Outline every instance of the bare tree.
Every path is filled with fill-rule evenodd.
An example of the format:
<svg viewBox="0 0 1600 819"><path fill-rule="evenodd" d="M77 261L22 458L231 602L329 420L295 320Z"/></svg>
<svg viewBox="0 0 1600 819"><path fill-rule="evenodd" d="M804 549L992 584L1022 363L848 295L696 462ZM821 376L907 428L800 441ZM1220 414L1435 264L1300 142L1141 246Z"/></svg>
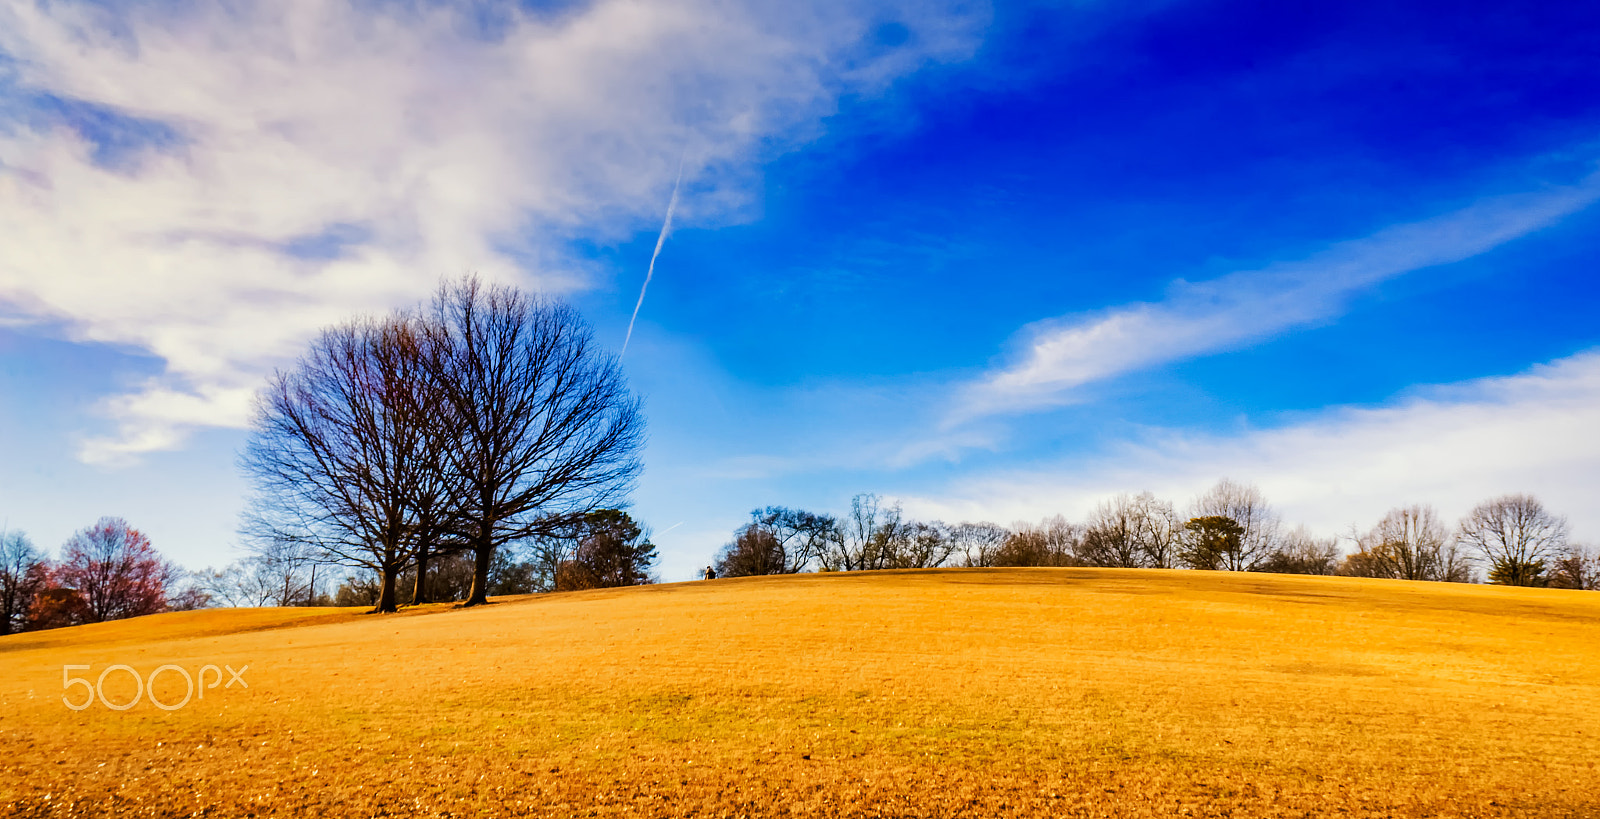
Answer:
<svg viewBox="0 0 1600 819"><path fill-rule="evenodd" d="M438 420L443 415L440 394L428 377L422 355L423 329L416 318L398 315L382 320L357 320L325 330L292 372L277 372L258 396L251 438L240 462L261 491L243 530L265 557L299 553L311 546L329 561L377 573L381 587L374 610L388 613L397 609L396 580L423 544L435 536L442 521L429 517L451 492L453 475L440 467L448 439ZM290 603L295 565L274 559L274 568L285 571L282 603Z"/></svg>
<svg viewBox="0 0 1600 819"><path fill-rule="evenodd" d="M1334 575L1339 567L1340 550L1336 538L1316 538L1305 526L1299 526L1282 536L1275 551L1256 566L1256 571L1287 574L1322 575Z"/></svg>
<svg viewBox="0 0 1600 819"><path fill-rule="evenodd" d="M890 568L885 546L897 535L897 530L903 525L902 514L899 505L884 508L880 498L876 494L865 493L853 496L850 514L840 522L839 533L822 559L822 568L835 571L856 571Z"/></svg>
<svg viewBox="0 0 1600 819"><path fill-rule="evenodd" d="M25 628L28 609L36 594L45 585L47 563L43 554L36 550L24 532L12 530L0 533L0 636L20 631Z"/></svg>
<svg viewBox="0 0 1600 819"><path fill-rule="evenodd" d="M430 373L446 397L450 411L439 416L448 421L454 445L447 450L446 468L464 483L451 527L475 559L474 587L465 605L485 604L494 552L506 543L552 533L589 512L620 501L642 468L638 456L645 430L638 400L627 391L617 358L596 348L589 326L565 304L530 297L510 287L486 285L471 277L441 286L432 303L428 337Z"/></svg>
<svg viewBox="0 0 1600 819"><path fill-rule="evenodd" d="M907 569L932 568L943 566L956 551L956 542L948 535L948 528L940 521L927 522L911 521L899 528L895 539L889 546L891 568L903 568Z"/></svg>
<svg viewBox="0 0 1600 819"><path fill-rule="evenodd" d="M1527 586L1544 584L1547 561L1559 556L1568 546L1566 519L1548 512L1533 496L1512 493L1477 505L1459 524L1457 537L1462 544L1477 554L1489 565L1489 581L1500 584Z"/></svg>
<svg viewBox="0 0 1600 819"><path fill-rule="evenodd" d="M1236 543L1228 540L1225 550L1219 555L1215 568L1234 571L1250 571L1270 556L1277 547L1280 534L1280 522L1257 487L1238 483L1225 478L1195 500L1192 507L1191 518L1226 518L1234 522L1240 529Z"/></svg>
<svg viewBox="0 0 1600 819"><path fill-rule="evenodd" d="M734 539L719 552L713 563L715 575L723 578L784 574L785 555L781 544L771 530L750 522L737 530Z"/></svg>
<svg viewBox="0 0 1600 819"><path fill-rule="evenodd" d="M572 550L570 559L563 562L557 573L555 590L562 591L642 585L656 582L649 572L657 557L655 547L649 540L647 533L624 512L614 509L601 509L584 514L572 527L576 547Z"/></svg>
<svg viewBox="0 0 1600 819"><path fill-rule="evenodd" d="M1069 521L1063 516L1057 515L1035 524L1017 524L994 553L990 565L998 567L1057 567L1083 565L1078 556L1082 549L1083 527Z"/></svg>
<svg viewBox="0 0 1600 819"><path fill-rule="evenodd" d="M1087 566L1135 568L1143 565L1144 555L1139 539L1141 525L1140 516L1130 496L1124 494L1099 504L1091 516L1083 536L1082 545L1077 555Z"/></svg>
<svg viewBox="0 0 1600 819"><path fill-rule="evenodd" d="M1592 546L1574 543L1568 545L1567 549L1554 563L1554 567L1550 574L1550 583L1551 587L1581 590L1600 590L1600 550Z"/></svg>
<svg viewBox="0 0 1600 819"><path fill-rule="evenodd" d="M953 548L963 555L963 565L969 567L988 567L998 565L994 562L999 551L1013 533L1008 528L989 522L963 522L950 528L949 535Z"/></svg>
<svg viewBox="0 0 1600 819"><path fill-rule="evenodd" d="M1178 528L1171 504L1147 492L1136 496L1120 495L1099 505L1094 512L1084 533L1078 556L1085 565L1128 568L1171 568L1177 557Z"/></svg>
<svg viewBox="0 0 1600 819"><path fill-rule="evenodd" d="M958 547L941 521L923 522L906 519L899 504L885 506L877 495L868 493L854 496L850 515L837 524L826 540L827 548L818 559L821 569L829 571L847 571L938 567L948 561Z"/></svg>
<svg viewBox="0 0 1600 819"><path fill-rule="evenodd" d="M726 545L715 561L715 571L720 577L797 573L807 570L827 553L839 536L838 521L831 516L782 507L770 506L751 511L751 520L736 532L734 541Z"/></svg>
<svg viewBox="0 0 1600 819"><path fill-rule="evenodd" d="M1458 552L1455 542L1431 506L1415 505L1407 507L1392 509L1368 532L1356 536L1358 550L1346 559L1345 573L1354 576L1367 576L1414 580L1465 582L1470 576L1470 567Z"/></svg>
<svg viewBox="0 0 1600 819"><path fill-rule="evenodd" d="M157 613L168 609L168 591L185 575L179 567L161 558L145 535L120 518L104 517L95 524L74 534L63 547L62 559L51 579L62 588L75 591L84 604L89 622L102 622Z"/></svg>

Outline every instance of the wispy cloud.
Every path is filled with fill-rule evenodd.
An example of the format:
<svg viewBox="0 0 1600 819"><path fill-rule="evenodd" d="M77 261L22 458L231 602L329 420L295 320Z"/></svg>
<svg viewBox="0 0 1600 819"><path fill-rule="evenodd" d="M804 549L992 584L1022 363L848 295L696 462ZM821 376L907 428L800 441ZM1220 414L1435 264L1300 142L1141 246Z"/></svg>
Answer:
<svg viewBox="0 0 1600 819"><path fill-rule="evenodd" d="M1353 294L1387 279L1427 267L1461 261L1528 234L1592 204L1600 195L1600 177L1591 176L1578 185L1483 200L1469 207L1423 221L1391 227L1365 238L1343 242L1305 259L1232 274L1204 282L1175 281L1163 301L1121 306L1097 313L1043 321L1024 329L1017 360L964 387L946 426L990 415L1032 411L1075 401L1081 386L1129 372L1230 349L1338 315Z"/></svg>
<svg viewBox="0 0 1600 819"><path fill-rule="evenodd" d="M240 426L261 373L287 360L317 328L357 310L382 310L414 300L442 276L470 270L555 291L583 286L581 268L558 250L572 239L611 241L647 225L673 178L680 145L692 144L683 173L695 186L694 208L679 207L678 218L703 223L742 218L759 163L816 135L841 94L873 93L931 60L964 58L975 45L983 13L897 1L776 6L695 0L603 0L543 17L508 4L491 26L454 6L307 0L239 3L10 3L0 6L0 293L0 314L63 325L78 340L130 345L163 358L167 370L137 393L108 402L117 434L88 440L81 457L111 462L179 445L192 425ZM885 49L872 33L890 23L910 32L901 45Z"/></svg>
<svg viewBox="0 0 1600 819"><path fill-rule="evenodd" d="M1593 504L1592 491L1600 476L1600 351L1590 351L1515 375L1418 390L1386 407L1334 408L1295 423L1226 436L1162 432L1056 468L1037 464L957 482L943 492L907 499L908 511L948 519L1032 520L1050 514L1086 515L1096 502L1117 492L1151 490L1182 505L1222 476L1258 483L1286 516L1332 535L1369 524L1393 506L1416 502L1435 503L1449 518L1461 515L1476 502L1507 492L1532 491L1558 511L1571 515L1579 537L1600 539L1600 509Z"/></svg>

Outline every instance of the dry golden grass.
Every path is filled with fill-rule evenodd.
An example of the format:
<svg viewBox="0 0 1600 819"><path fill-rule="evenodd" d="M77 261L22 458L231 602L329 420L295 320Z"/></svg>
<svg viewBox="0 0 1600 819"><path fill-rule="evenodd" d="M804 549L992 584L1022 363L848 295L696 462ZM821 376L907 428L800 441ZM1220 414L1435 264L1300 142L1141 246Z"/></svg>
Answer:
<svg viewBox="0 0 1600 819"><path fill-rule="evenodd" d="M1462 816L1600 817L1600 594L1344 579L1153 571L1017 569L874 573L731 580L511 599L470 611L441 606L390 617L346 610L235 610L188 613L0 639L0 810L22 816L176 815L473 816ZM217 689L171 713L143 702L126 711L66 709L60 697L63 664L91 664L90 677L119 662L147 674L161 664L248 666L248 688ZM132 680L118 671L105 681L113 702L132 697ZM167 674L157 692L167 703L182 699L182 678Z"/></svg>

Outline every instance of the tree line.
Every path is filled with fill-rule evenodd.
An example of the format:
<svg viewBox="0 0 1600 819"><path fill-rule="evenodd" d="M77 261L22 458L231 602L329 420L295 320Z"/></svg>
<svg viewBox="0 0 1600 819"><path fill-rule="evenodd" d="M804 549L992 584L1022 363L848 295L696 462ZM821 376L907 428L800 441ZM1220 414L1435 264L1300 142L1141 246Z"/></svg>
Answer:
<svg viewBox="0 0 1600 819"><path fill-rule="evenodd" d="M1566 521L1529 495L1507 495L1481 503L1452 528L1428 505L1393 508L1366 531L1353 530L1346 538L1355 548L1346 554L1337 538L1313 536L1304 526L1288 527L1257 487L1225 479L1195 498L1180 516L1172 503L1148 493L1119 495L1098 505L1084 522L1075 522L1058 515L1038 523L1003 526L990 522L947 523L909 520L898 504L887 504L874 494L856 495L844 517L776 506L756 510L716 555L707 575L725 577L824 571L958 567L1062 566L1247 571L1479 583L1600 590L1600 550L1570 541Z"/></svg>
<svg viewBox="0 0 1600 819"><path fill-rule="evenodd" d="M53 560L36 548L24 531L0 532L0 635L120 619L173 610L188 610L208 605L209 599L202 589L190 582L188 571L159 555L148 537L121 518L106 517L74 534L62 545L60 560Z"/></svg>

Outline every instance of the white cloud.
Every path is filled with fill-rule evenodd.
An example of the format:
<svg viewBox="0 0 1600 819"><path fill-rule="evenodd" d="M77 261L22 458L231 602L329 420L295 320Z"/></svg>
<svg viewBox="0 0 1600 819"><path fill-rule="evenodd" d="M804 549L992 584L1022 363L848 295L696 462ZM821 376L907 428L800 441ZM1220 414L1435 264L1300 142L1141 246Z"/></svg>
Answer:
<svg viewBox="0 0 1600 819"><path fill-rule="evenodd" d="M1121 446L1086 461L998 473L957 483L941 494L906 498L908 512L946 519L1034 520L1057 512L1081 518L1101 499L1119 492L1149 490L1183 505L1223 476L1256 483L1291 522L1303 522L1326 534L1346 533L1352 523L1365 528L1392 507L1418 502L1435 504L1451 520L1482 500L1509 492L1531 492L1572 519L1576 536L1600 541L1600 508L1594 504L1593 489L1600 479L1600 351L1591 351L1508 377L1484 379L1421 391L1383 408L1335 408L1298 423L1221 437L1168 432Z"/></svg>
<svg viewBox="0 0 1600 819"><path fill-rule="evenodd" d="M471 270L556 291L582 285L582 273L556 250L568 238L613 239L656 220L681 153L690 189L678 215L689 223L741 218L758 162L815 134L841 94L870 92L932 60L961 58L972 49L983 15L909 3L763 5L705 0L606 0L549 18L507 9L503 25L485 36L455 10L423 4L353 4L336 0L264 0L222 5L14 3L0 7L0 51L14 59L14 94L49 94L167 125L179 138L108 161L77 131L43 115L0 124L0 302L16 318L62 323L77 340L128 344L163 358L167 370L137 393L108 403L119 434L87 442L81 457L106 462L179 445L188 426L240 426L259 375L293 354L315 329L357 310L379 311L417 299L441 276ZM877 25L904 24L911 36L897 48L874 46Z"/></svg>
<svg viewBox="0 0 1600 819"><path fill-rule="evenodd" d="M1076 388L1131 371L1239 347L1288 329L1335 317L1352 294L1377 283L1411 271L1470 258L1546 226L1600 199L1600 176L1591 176L1579 185L1484 200L1469 207L1420 222L1392 227L1365 238L1339 243L1307 259L1229 275L1206 282L1174 282L1165 301L1121 306L1099 313L1040 322L1023 330L1024 348L1017 361L988 374L960 392L946 427L987 415L1030 411L1073 402Z"/></svg>

